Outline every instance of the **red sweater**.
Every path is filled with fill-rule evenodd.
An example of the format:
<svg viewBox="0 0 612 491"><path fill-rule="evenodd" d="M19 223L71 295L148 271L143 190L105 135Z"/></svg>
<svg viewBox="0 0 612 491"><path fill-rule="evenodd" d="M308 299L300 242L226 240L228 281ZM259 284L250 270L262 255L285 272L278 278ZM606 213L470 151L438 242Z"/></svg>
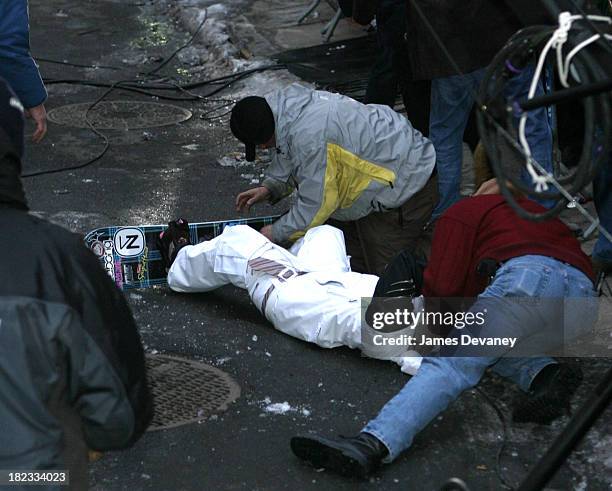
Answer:
<svg viewBox="0 0 612 491"><path fill-rule="evenodd" d="M423 295L431 297L475 297L487 287L488 278L475 272L481 259L493 259L500 262L523 255L537 255L548 256L576 267L592 279L594 275L589 258L582 251L578 241L568 227L560 219L552 219L542 222L535 222L522 219L516 214L500 195L484 195L461 200L446 211L439 219L435 228L430 259L424 273ZM517 201L521 206L532 213L546 211L542 206L523 197Z"/></svg>

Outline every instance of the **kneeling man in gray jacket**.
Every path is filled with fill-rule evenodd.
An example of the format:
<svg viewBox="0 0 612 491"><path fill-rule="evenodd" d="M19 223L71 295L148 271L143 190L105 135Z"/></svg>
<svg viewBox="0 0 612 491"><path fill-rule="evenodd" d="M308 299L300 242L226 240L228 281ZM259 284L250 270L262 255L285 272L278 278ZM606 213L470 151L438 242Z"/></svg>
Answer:
<svg viewBox="0 0 612 491"><path fill-rule="evenodd" d="M271 162L262 185L239 194L236 201L238 211L248 210L251 205L267 198L274 203L297 189L297 198L289 211L273 224L260 231L273 241L282 244L297 240L310 228L329 222L344 231L353 271L381 274L389 260L400 251L406 249L428 253L428 244L423 231L437 202L437 184L435 168L435 153L432 143L413 127L407 119L386 106L373 104L365 105L343 95L310 89L294 84L261 97L247 97L238 102L232 112L230 123L232 134L246 144L246 160L254 161L256 147L271 149Z"/></svg>

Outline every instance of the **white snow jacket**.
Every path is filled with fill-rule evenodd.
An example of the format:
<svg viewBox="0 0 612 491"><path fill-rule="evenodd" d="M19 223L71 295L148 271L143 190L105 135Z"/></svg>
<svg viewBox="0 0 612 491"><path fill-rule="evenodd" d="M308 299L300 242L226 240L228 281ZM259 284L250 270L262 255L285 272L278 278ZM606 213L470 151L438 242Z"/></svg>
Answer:
<svg viewBox="0 0 612 491"><path fill-rule="evenodd" d="M294 241L304 235L306 230L322 224L329 218L345 221L356 220L375 211L385 211L399 207L423 187L431 176L435 163L435 153L432 143L410 125L407 119L386 106L372 104L365 105L343 95L310 89L296 84L269 93L265 98L272 109L275 120L276 152L272 151L272 160L263 183L271 192L273 202L288 193L290 179L297 184L297 201L288 212L273 224L273 238L276 243Z"/></svg>

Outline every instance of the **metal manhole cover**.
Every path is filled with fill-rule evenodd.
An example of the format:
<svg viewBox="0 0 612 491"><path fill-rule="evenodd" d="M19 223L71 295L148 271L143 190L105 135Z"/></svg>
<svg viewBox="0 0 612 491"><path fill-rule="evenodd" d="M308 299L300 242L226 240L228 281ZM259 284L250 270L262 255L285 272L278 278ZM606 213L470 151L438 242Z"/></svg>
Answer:
<svg viewBox="0 0 612 491"><path fill-rule="evenodd" d="M149 385L154 401L154 417L148 431L170 428L200 421L212 415L226 410L229 404L237 399L240 395L240 388L227 373L206 364L186 359L164 355L147 355L146 362L148 373Z"/></svg>
<svg viewBox="0 0 612 491"><path fill-rule="evenodd" d="M190 111L174 105L151 102L127 101L102 101L94 106L88 113L88 119L96 129L131 129L155 127L170 125L185 121L191 118L192 114ZM58 107L48 112L48 119L57 124L85 128L89 127L85 119L85 114L92 103L81 103Z"/></svg>

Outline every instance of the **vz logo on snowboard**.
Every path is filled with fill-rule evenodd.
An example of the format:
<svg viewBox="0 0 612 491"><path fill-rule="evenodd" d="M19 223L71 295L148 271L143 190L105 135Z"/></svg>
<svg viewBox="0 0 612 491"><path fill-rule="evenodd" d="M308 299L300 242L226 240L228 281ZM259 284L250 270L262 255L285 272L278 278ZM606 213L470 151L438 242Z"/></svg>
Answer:
<svg viewBox="0 0 612 491"><path fill-rule="evenodd" d="M145 237L143 232L136 228L122 228L116 232L113 240L116 253L123 257L128 257L139 256L144 251L145 243Z"/></svg>

